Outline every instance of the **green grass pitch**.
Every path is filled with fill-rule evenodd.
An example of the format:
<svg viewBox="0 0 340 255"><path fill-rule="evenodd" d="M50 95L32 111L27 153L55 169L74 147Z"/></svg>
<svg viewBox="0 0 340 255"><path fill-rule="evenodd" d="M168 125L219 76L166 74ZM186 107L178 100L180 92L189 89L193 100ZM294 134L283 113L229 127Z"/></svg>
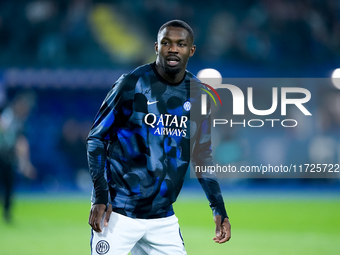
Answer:
<svg viewBox="0 0 340 255"><path fill-rule="evenodd" d="M329 199L322 197L306 199L302 198L242 198L225 199L232 226L232 238L227 244L215 244L212 239L214 235L214 225L210 209L205 199L190 198L181 196L174 207L178 218L188 254L208 255L212 254L263 255L277 255L296 254L300 255L339 254L340 248L340 200L335 198ZM90 238L90 228L87 224L89 208L89 202L84 198L77 199L64 197L51 199L26 196L17 198L15 203L13 223L9 225L0 220L0 254L9 255L54 255L67 254L78 255L90 254L89 242Z"/></svg>

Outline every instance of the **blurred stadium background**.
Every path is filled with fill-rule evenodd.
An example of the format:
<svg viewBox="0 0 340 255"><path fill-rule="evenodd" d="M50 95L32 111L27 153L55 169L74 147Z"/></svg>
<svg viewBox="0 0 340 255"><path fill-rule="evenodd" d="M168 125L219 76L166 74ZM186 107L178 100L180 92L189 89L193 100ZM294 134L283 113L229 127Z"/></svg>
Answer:
<svg viewBox="0 0 340 255"><path fill-rule="evenodd" d="M301 77L330 78L334 70L340 67L340 0L252 0L230 1L216 0L208 3L200 0L173 1L167 0L118 0L114 1L76 0L46 0L10 1L2 0L0 4L0 107L4 110L19 92L29 92L34 105L25 124L25 134L29 142L31 163L36 170L35 179L30 179L17 172L16 177L13 225L0 224L0 249L11 254L89 254L89 228L87 224L91 186L87 167L85 141L93 119L105 95L119 76L141 65L155 60L154 45L159 27L170 19L182 19L191 25L195 32L196 53L189 61L188 70L195 74L203 68L213 68L219 71L223 77ZM217 246L210 240L213 235L213 225L208 206L197 181L188 176L176 208L189 254L207 254L214 251L236 254L335 254L339 251L340 223L337 217L340 211L340 179L311 179L307 178L289 179L220 179L235 235L229 245ZM312 124L315 128L288 135L291 140L299 141L298 146L293 148L281 134L267 132L252 137L237 129L223 129L223 136L229 140L221 157L227 158L227 162L236 163L240 160L251 162L259 158L270 158L276 150L287 152L280 155L280 160L294 164L311 163L316 156L320 162L340 163L340 92L335 86L309 88L321 100L312 100L309 105L321 120ZM245 137L250 146L245 150L240 150ZM24 241L22 247L16 247L19 239Z"/></svg>

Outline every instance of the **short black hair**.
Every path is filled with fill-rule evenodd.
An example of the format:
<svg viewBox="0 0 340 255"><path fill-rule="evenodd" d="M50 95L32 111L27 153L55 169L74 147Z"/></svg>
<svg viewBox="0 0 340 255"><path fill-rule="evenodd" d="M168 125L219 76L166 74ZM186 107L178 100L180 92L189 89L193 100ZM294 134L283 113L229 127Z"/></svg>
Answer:
<svg viewBox="0 0 340 255"><path fill-rule="evenodd" d="M162 30L168 27L178 27L183 28L188 31L189 34L192 39L193 43L194 41L194 33L191 27L185 22L181 20L172 20L167 22L161 26L158 32L157 37L158 39L158 36Z"/></svg>

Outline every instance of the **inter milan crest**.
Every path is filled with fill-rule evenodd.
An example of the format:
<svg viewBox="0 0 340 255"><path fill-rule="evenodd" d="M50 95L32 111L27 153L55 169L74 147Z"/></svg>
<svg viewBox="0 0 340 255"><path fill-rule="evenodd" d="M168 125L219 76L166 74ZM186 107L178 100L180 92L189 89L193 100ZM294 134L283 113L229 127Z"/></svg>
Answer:
<svg viewBox="0 0 340 255"><path fill-rule="evenodd" d="M96 248L96 252L99 254L105 254L109 251L110 247L109 243L108 242L104 240L101 240L97 243Z"/></svg>
<svg viewBox="0 0 340 255"><path fill-rule="evenodd" d="M191 103L188 101L187 101L183 104L183 108L187 111L189 111L191 108Z"/></svg>

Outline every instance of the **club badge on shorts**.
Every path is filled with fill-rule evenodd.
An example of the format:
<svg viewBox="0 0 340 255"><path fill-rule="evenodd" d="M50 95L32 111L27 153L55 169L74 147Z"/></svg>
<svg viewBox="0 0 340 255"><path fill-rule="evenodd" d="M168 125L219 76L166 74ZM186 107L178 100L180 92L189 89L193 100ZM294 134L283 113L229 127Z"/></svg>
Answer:
<svg viewBox="0 0 340 255"><path fill-rule="evenodd" d="M99 254L105 254L109 251L110 247L109 243L108 242L104 240L101 240L97 243L96 248L96 252Z"/></svg>

